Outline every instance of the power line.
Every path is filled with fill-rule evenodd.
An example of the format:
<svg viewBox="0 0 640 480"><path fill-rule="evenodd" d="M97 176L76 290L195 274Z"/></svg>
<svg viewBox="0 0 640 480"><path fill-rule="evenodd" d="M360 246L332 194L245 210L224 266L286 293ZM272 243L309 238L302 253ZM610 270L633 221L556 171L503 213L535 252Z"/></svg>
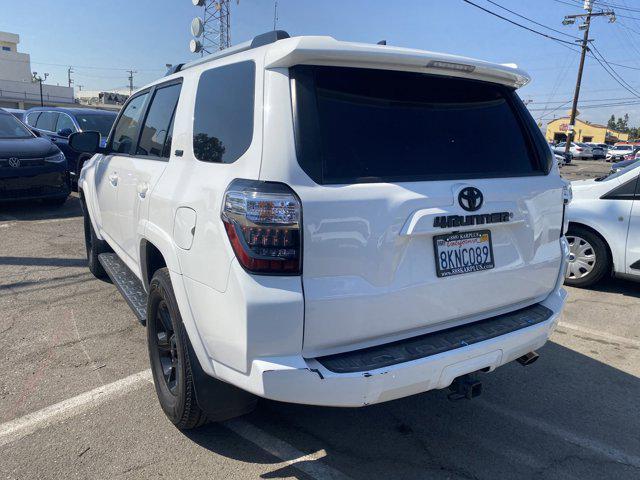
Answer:
<svg viewBox="0 0 640 480"><path fill-rule="evenodd" d="M580 40L579 38L548 26L529 18L505 7L491 0L486 0L487 2L492 4L497 7L502 9L518 17L526 20L537 25L560 34L575 40Z"/></svg>
<svg viewBox="0 0 640 480"><path fill-rule="evenodd" d="M598 56L594 55L593 57L614 80L624 88L630 93L640 99L640 92L638 91L621 77L611 66L602 55L594 44L591 45ZM602 58L598 58L599 55Z"/></svg>
<svg viewBox="0 0 640 480"><path fill-rule="evenodd" d="M462 1L475 7L489 14L506 21L512 24L531 32L544 37L561 43L573 46L574 43L553 36L528 27L496 13L479 5L474 3L469 0L462 0Z"/></svg>

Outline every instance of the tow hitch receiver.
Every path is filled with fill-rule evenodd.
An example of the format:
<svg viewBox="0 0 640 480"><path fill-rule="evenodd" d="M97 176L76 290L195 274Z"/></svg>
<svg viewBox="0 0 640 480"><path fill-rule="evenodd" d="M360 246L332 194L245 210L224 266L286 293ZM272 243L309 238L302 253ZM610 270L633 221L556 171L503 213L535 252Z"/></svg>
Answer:
<svg viewBox="0 0 640 480"><path fill-rule="evenodd" d="M455 401L463 399L471 400L473 398L479 396L482 392L482 383L477 378L475 374L471 373L456 378L449 387L452 392L448 394L448 399L451 401Z"/></svg>

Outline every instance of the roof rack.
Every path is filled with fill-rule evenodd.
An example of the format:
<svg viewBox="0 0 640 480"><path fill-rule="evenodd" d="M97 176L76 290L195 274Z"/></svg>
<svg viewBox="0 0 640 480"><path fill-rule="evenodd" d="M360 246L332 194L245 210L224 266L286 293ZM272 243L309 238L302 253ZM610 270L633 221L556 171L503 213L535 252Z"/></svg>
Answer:
<svg viewBox="0 0 640 480"><path fill-rule="evenodd" d="M238 53L270 44L283 39L290 38L290 36L286 31L280 30L274 30L256 36L251 40L206 56L194 61L184 64L180 64L170 67L165 75L170 75L189 68Z"/></svg>

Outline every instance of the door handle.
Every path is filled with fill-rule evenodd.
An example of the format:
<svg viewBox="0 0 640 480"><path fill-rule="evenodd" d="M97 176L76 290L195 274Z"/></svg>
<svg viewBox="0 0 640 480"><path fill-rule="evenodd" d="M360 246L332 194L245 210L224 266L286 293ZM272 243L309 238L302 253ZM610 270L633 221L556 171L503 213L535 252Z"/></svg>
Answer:
<svg viewBox="0 0 640 480"><path fill-rule="evenodd" d="M110 174L108 178L112 186L117 186L118 182L118 177L117 173L113 172L115 173Z"/></svg>
<svg viewBox="0 0 640 480"><path fill-rule="evenodd" d="M149 184L145 182L143 183L139 183L137 186L137 190L139 197L143 199L145 198L149 188Z"/></svg>

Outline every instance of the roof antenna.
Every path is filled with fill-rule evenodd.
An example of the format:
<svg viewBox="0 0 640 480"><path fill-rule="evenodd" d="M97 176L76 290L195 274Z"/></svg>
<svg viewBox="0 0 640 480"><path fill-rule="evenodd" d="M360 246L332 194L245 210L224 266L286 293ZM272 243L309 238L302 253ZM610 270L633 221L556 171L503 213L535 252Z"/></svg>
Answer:
<svg viewBox="0 0 640 480"><path fill-rule="evenodd" d="M385 40L381 40L377 42L377 45L387 45L387 41Z"/></svg>

